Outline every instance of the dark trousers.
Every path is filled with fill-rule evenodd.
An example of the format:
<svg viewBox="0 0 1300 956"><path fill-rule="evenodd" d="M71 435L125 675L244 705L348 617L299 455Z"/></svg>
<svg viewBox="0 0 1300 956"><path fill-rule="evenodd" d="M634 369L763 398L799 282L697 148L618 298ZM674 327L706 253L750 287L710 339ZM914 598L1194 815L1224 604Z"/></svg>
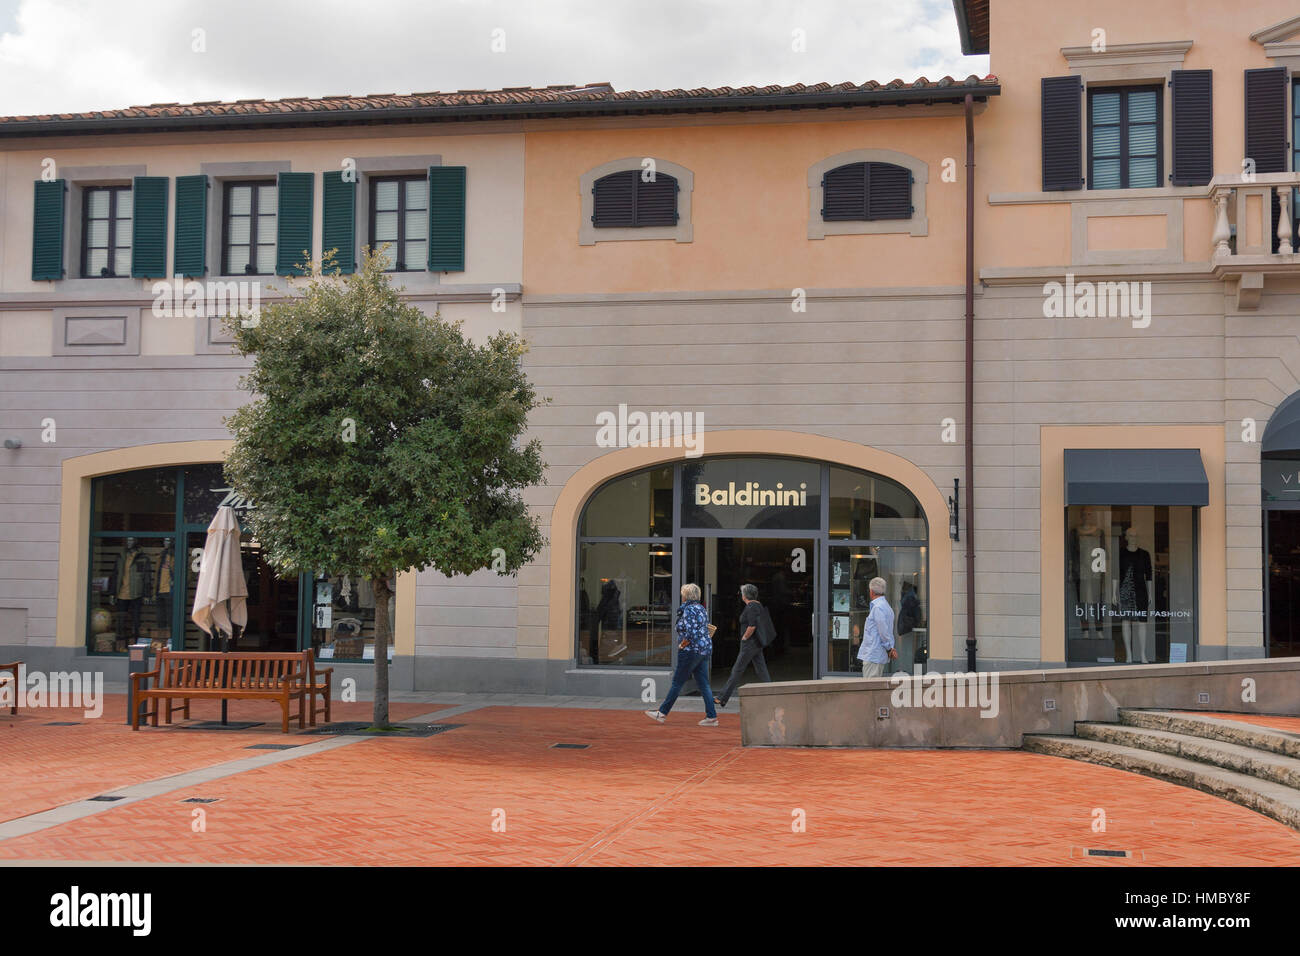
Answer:
<svg viewBox="0 0 1300 956"><path fill-rule="evenodd" d="M121 622L120 629L128 639L138 639L140 628L143 598L136 598L132 599L118 599L118 609L121 615Z"/></svg>
<svg viewBox="0 0 1300 956"><path fill-rule="evenodd" d="M728 680L719 697L720 706L725 706L735 691L741 677L751 661L760 680L769 683L771 679L766 664L761 642L754 636L746 640L742 640L739 653Z"/></svg>
<svg viewBox="0 0 1300 956"><path fill-rule="evenodd" d="M684 650L679 652L669 692L665 699L658 709L663 714L667 716L686 682L693 677L704 699L707 718L716 718L716 711L709 682L709 667L711 655Z"/></svg>

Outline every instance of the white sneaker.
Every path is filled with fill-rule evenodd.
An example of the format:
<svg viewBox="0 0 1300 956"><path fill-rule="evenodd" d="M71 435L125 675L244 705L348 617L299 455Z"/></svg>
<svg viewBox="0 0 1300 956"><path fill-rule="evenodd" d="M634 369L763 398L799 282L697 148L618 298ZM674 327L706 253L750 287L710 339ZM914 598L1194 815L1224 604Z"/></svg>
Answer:
<svg viewBox="0 0 1300 956"><path fill-rule="evenodd" d="M644 712L645 715L659 723L663 723L666 716L656 709L657 710L648 710Z"/></svg>
<svg viewBox="0 0 1300 956"><path fill-rule="evenodd" d="M699 721L699 726L719 726L719 721L717 717L711 718L707 717Z"/></svg>

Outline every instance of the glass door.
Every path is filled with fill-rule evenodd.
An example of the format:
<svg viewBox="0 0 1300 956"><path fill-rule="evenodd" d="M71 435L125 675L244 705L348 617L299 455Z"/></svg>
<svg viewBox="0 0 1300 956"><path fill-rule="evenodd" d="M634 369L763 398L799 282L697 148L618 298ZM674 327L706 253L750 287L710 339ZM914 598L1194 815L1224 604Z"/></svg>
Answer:
<svg viewBox="0 0 1300 956"><path fill-rule="evenodd" d="M1265 595L1267 615L1267 657L1300 656L1300 510L1266 510L1265 515L1266 540Z"/></svg>
<svg viewBox="0 0 1300 956"><path fill-rule="evenodd" d="M698 583L710 620L718 628L713 637L712 679L724 684L740 650L739 618L744 606L739 590L744 583L758 587L758 600L768 609L778 636L764 653L773 681L814 679L817 675L815 665L815 622L817 618L816 541L812 538L708 537L686 537L683 542L684 560L681 583ZM752 671L742 678L742 683L754 679Z"/></svg>

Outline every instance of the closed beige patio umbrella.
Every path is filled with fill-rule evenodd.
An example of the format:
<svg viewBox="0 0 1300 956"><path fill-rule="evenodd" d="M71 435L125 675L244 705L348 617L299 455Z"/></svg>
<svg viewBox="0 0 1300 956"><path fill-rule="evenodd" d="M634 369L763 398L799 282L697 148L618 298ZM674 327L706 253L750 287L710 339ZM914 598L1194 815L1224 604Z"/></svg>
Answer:
<svg viewBox="0 0 1300 956"><path fill-rule="evenodd" d="M238 521L232 508L225 506L219 508L208 529L197 582L192 619L204 632L212 636L214 629L221 635L222 651L227 651L227 639L232 633L232 625L238 625L242 630L247 624L247 587L243 572ZM222 699L222 724L227 723L227 701Z"/></svg>

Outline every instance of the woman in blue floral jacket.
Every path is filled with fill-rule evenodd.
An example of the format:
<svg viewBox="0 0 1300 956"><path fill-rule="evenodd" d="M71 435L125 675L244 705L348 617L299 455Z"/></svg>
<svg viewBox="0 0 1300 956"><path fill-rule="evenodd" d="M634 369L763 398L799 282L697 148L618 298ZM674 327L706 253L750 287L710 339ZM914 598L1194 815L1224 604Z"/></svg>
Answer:
<svg viewBox="0 0 1300 956"><path fill-rule="evenodd" d="M712 647L707 613L700 600L701 592L697 584L684 584L681 589L681 599L675 629L679 640L677 660L669 693L658 709L645 712L647 716L659 722L663 722L688 679L694 677L705 703L707 717L699 722L701 726L719 726L709 681L709 675Z"/></svg>

